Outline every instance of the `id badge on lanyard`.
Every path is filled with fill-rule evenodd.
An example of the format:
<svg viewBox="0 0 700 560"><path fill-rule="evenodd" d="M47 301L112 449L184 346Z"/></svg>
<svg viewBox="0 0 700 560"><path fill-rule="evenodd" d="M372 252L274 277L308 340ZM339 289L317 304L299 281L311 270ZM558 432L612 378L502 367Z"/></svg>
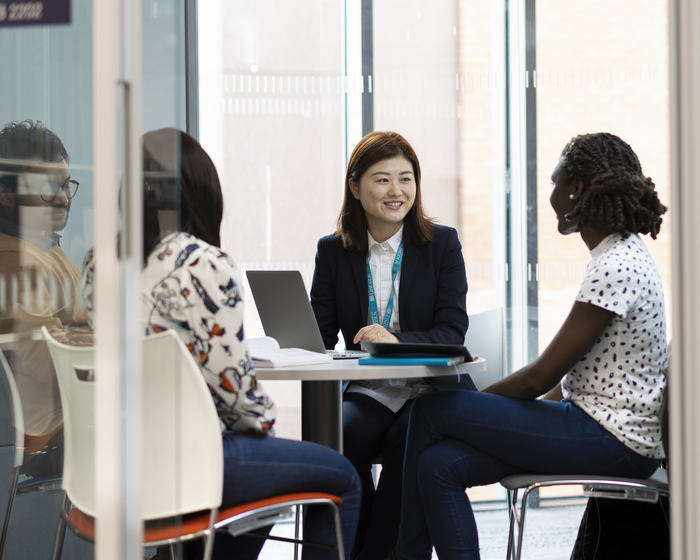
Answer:
<svg viewBox="0 0 700 560"><path fill-rule="evenodd" d="M384 316L381 324L388 331L391 323L391 318L393 313L394 299L394 285L401 266L403 255L403 242L401 242L397 251L392 268L392 288ZM368 283L369 306L371 322L374 324L379 324L379 315L371 271L369 261L369 257L366 258L366 267Z"/></svg>

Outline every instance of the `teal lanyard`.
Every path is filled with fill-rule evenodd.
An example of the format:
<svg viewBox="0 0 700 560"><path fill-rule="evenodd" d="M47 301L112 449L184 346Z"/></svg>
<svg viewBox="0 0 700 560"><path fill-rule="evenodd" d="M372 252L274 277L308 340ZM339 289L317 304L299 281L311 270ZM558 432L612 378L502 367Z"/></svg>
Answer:
<svg viewBox="0 0 700 560"><path fill-rule="evenodd" d="M393 312L394 300L394 285L401 266L403 255L403 243L400 243L398 250L396 254L392 268L392 279L390 295L382 323L383 327L388 331ZM366 260L366 265L368 284L369 306L371 320L372 324L379 324L379 316L371 271L369 261L369 256Z"/></svg>

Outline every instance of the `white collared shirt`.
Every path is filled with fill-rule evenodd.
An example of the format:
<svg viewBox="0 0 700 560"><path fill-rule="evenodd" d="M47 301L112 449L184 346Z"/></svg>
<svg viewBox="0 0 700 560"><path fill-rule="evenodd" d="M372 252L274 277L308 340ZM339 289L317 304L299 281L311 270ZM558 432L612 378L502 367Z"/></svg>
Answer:
<svg viewBox="0 0 700 560"><path fill-rule="evenodd" d="M403 227L391 238L381 243L377 242L368 231L368 259L374 287L380 324L383 320L392 289L394 294L393 309L389 331L395 333L400 333L399 314L399 289L401 273L400 268L392 287L392 270L395 257L402 240ZM431 389L430 385L422 379L386 379L380 380L352 381L345 391L360 393L370 396L394 412L398 412L406 402ZM371 319L368 312L367 325L371 324Z"/></svg>
<svg viewBox="0 0 700 560"><path fill-rule="evenodd" d="M386 310L392 291L394 295L391 322L388 330L395 333L400 331L398 301L401 272L400 268L392 287L392 269L397 252L402 240L403 227L391 238L381 243L377 242L368 231L368 258L374 286L380 325L383 321ZM370 318L366 324L371 324Z"/></svg>

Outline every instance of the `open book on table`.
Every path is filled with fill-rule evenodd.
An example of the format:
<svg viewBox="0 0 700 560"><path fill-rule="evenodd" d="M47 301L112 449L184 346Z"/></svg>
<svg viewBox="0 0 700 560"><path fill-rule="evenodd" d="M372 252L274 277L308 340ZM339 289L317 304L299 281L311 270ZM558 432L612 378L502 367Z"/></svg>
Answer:
<svg viewBox="0 0 700 560"><path fill-rule="evenodd" d="M298 348L281 348L276 340L271 337L248 338L249 353L254 366L257 368L270 368L285 367L328 363L333 361L331 357L324 353L313 352Z"/></svg>

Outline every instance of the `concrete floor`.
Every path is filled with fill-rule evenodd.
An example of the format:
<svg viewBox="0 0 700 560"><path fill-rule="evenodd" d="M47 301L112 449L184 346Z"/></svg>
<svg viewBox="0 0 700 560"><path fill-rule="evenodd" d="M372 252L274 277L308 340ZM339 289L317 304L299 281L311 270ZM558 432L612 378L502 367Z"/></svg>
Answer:
<svg viewBox="0 0 700 560"><path fill-rule="evenodd" d="M569 560L585 504L582 500L580 504L572 505L557 505L538 508L528 507L523 558L537 560ZM479 530L482 560L505 560L508 530L508 514L504 506L497 509L486 509L475 513L477 524ZM293 558L293 545L267 541L258 560L277 560ZM293 523L278 523L273 533L285 536L292 536L294 528ZM433 559L437 559L437 555L433 551Z"/></svg>

